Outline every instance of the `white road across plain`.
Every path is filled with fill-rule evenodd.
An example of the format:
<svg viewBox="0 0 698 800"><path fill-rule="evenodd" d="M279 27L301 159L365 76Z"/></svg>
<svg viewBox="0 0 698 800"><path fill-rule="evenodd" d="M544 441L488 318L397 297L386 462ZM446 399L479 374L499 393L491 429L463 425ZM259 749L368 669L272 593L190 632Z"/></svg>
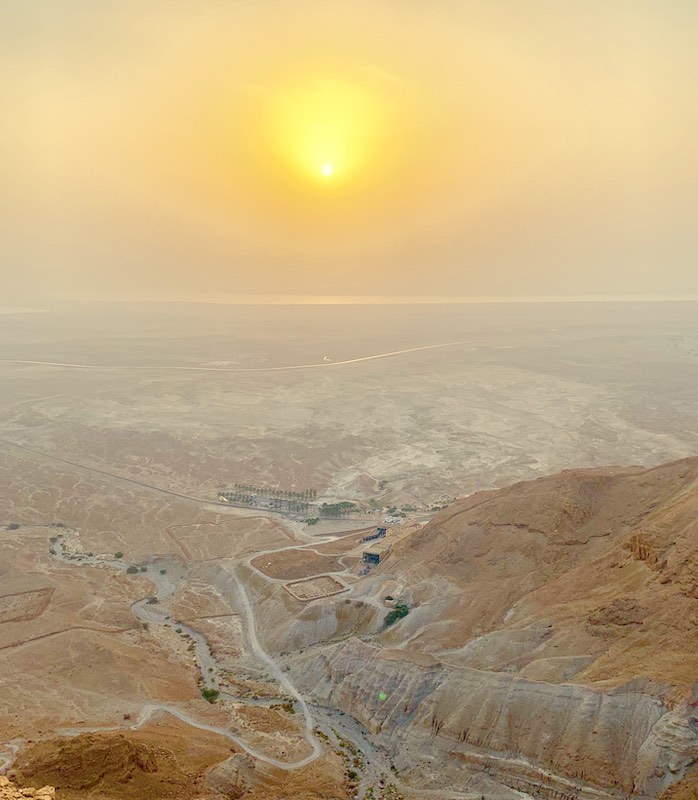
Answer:
<svg viewBox="0 0 698 800"><path fill-rule="evenodd" d="M130 370L163 371L193 371L231 373L249 373L328 368L387 358L415 352L467 345L473 345L470 341L456 341L409 348L338 361L331 361L307 364L270 367L241 368L194 366L169 366L147 365L130 366L106 365L97 365L29 360L0 359L0 364L17 365L35 365L90 370L106 370L115 371Z"/></svg>

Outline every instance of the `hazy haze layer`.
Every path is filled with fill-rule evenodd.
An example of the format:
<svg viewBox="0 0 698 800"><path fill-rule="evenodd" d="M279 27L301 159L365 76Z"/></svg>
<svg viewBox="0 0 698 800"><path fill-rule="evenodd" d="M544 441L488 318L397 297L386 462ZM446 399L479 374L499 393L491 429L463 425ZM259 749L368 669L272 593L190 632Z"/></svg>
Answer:
<svg viewBox="0 0 698 800"><path fill-rule="evenodd" d="M0 168L2 172L0 286L5 296L151 297L191 299L210 294L452 295L679 295L698 292L694 214L698 191L696 94L698 6L679 0L444 2L428 3L206 2L29 0L0 9ZM334 177L324 183L311 173L325 158L336 160Z"/></svg>

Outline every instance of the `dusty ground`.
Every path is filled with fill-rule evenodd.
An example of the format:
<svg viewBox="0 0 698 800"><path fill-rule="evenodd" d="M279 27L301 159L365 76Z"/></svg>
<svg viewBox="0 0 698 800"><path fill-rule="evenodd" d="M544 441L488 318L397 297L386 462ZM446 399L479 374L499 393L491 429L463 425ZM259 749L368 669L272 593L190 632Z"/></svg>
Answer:
<svg viewBox="0 0 698 800"><path fill-rule="evenodd" d="M346 585L333 577L320 575L315 577L284 584L284 588L295 598L304 601L308 601L341 593L346 592Z"/></svg>
<svg viewBox="0 0 698 800"><path fill-rule="evenodd" d="M371 527L362 530L354 535L343 535L342 538L322 544L317 545L313 548L320 553L330 555L342 555L361 545L361 539L367 534L373 531L376 527Z"/></svg>
<svg viewBox="0 0 698 800"><path fill-rule="evenodd" d="M290 538L278 525L254 518L243 523L229 511L223 517L188 502L82 474L53 463L44 463L2 452L0 470L3 492L0 502L0 582L0 648L4 665L0 699L0 741L31 739L61 727L120 725L126 713L135 718L145 702L186 703L200 719L221 720L220 712L201 698L197 685L198 673L185 639L155 625L146 630L131 610L131 603L154 592L146 574L128 575L111 570L60 562L49 552L58 534L80 551L113 558L120 551L125 559L150 563L155 556L171 560L171 578L179 581L177 564L193 553L201 556L202 569L214 562L225 540L227 553L241 556L253 550L255 540L282 547ZM211 635L212 645L231 661L247 653L238 613L204 578L178 584L172 610ZM190 536L196 546L186 547Z"/></svg>
<svg viewBox="0 0 698 800"><path fill-rule="evenodd" d="M695 579L692 495L672 495L680 481L627 470L587 479L573 473L493 496L485 492L455 504L425 529L411 528L384 565L359 578L359 531L341 542L321 543L323 534L376 525L385 514L309 526L210 504L217 491L237 481L319 491L327 499L377 499L378 504L421 504L569 467L613 463L653 463L691 454L698 448L696 319L683 306L661 307L634 308L456 309L370 311L277 310L287 336L269 338L269 312L187 309L176 320L170 311L131 309L128 323L113 311L39 314L0 318L0 358L117 366L97 369L0 363L0 652L4 664L0 693L0 756L7 757L16 739L41 741L20 765L23 781L40 786L43 772L64 773L88 752L99 761L105 739L119 743L128 767L112 763L95 797L166 796L166 791L208 792L204 772L237 748L223 737L159 717L140 730L80 737L63 750L54 737L57 728L123 727L148 702L172 703L209 725L233 727L270 756L301 758L308 752L300 715L262 705L289 696L253 647L233 572L243 575L262 643L284 668L293 653L354 636L410 654L497 675L512 673L545 684L576 683L604 688L641 675L666 685L673 702L685 700L696 674ZM59 532L75 551L140 565L167 564L170 614L205 635L224 678L220 689L259 706L208 704L200 694L192 644L171 628L140 623L131 605L156 591L148 575L59 561L50 551ZM346 796L342 763L332 753L290 774L257 761L247 798ZM229 362L236 368L255 369L344 358L448 340L468 340L460 347L309 371L222 373L159 369ZM300 604L278 583L344 569L351 594ZM410 616L385 630L386 593L411 606ZM319 540L318 544L254 558L261 577L244 565L255 553Z"/></svg>
<svg viewBox="0 0 698 800"><path fill-rule="evenodd" d="M332 557L319 555L309 549L293 549L277 553L259 556L251 561L252 565L269 577L277 579L292 580L327 572L341 571L344 567L338 560Z"/></svg>
<svg viewBox="0 0 698 800"><path fill-rule="evenodd" d="M424 503L571 467L625 463L651 464L694 454L698 446L698 412L692 398L698 375L696 312L690 303L569 305L363 309L187 307L78 308L0 318L0 358L123 367L108 370L2 363L0 438L59 457L196 495L214 497L217 489L244 481L296 490L314 488L332 498L378 498L381 503ZM448 341L465 341L465 345L328 368L269 372L209 372L158 370L158 366L205 367L219 361L234 369L258 369L335 360ZM284 330L283 340L269 336L269 330Z"/></svg>
<svg viewBox="0 0 698 800"><path fill-rule="evenodd" d="M695 800L698 796L698 770L693 769L685 779L666 790L661 797L661 800Z"/></svg>
<svg viewBox="0 0 698 800"><path fill-rule="evenodd" d="M157 637L148 635L130 612L130 603L149 592L149 583L139 576L134 579L93 569L76 569L56 563L49 554L49 539L57 529L29 525L13 532L1 531L3 557L0 572L5 593L33 591L45 599L32 607L33 616L7 621L0 625L0 647L4 663L2 687L0 691L0 726L3 732L3 741L17 737L29 738L58 724L76 724L90 720L119 719L121 715L153 695L170 700L196 697L195 675L190 663Z"/></svg>
<svg viewBox="0 0 698 800"><path fill-rule="evenodd" d="M115 483L109 498L105 478L88 477L51 462L37 467L32 460L3 453L3 487L0 536L3 553L0 571L4 593L0 600L0 648L3 652L4 677L0 691L0 729L2 742L24 741L22 781L39 781L39 774L51 774L64 796L117 797L194 797L204 792L202 764L194 764L191 755L202 748L208 765L230 752L230 742L220 736L185 726L170 716L135 732L128 729L147 702L171 703L204 722L234 730L259 751L284 761L304 758L310 750L302 735L303 718L280 708L247 707L243 704L209 705L199 695L197 671L189 640L161 626L142 626L130 608L132 603L155 592L147 572L130 575L111 569L60 562L52 553L58 536L70 552L91 553L114 561L117 552L126 560L149 564L159 555L158 570L164 563L173 589L170 612L206 635L228 681L223 688L242 697L286 698L251 653L233 593L223 593L211 578L224 560L221 554L243 558L257 546L284 546L292 535L276 522L237 516L232 510L219 515L198 504ZM108 726L122 728L122 734L87 734L58 747L52 738L54 731L66 728L85 729ZM264 768L260 798L287 780L279 770ZM307 774L319 775L342 796L343 776L334 781L316 764ZM81 768L92 761L101 777L88 791L89 771ZM313 787L294 774L293 782L302 797ZM186 730L178 746L161 733ZM39 739L38 750L26 752L26 743ZM3 746L3 757L12 751L12 744ZM183 746L194 750L183 758Z"/></svg>

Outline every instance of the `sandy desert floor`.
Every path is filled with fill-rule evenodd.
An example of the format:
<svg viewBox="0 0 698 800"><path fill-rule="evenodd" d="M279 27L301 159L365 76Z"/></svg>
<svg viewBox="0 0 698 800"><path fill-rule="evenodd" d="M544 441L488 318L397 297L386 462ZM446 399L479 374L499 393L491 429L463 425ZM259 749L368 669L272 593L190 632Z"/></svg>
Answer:
<svg viewBox="0 0 698 800"><path fill-rule="evenodd" d="M416 307L285 307L145 306L62 309L0 318L0 439L57 457L199 497L215 497L216 491L239 482L297 491L314 488L327 499L374 499L381 504L418 505L566 468L617 463L656 463L694 454L697 448L698 325L693 303ZM461 344L342 364L336 362L448 342ZM277 368L309 364L321 366L286 370ZM94 368L17 362L90 365Z"/></svg>
<svg viewBox="0 0 698 800"><path fill-rule="evenodd" d="M213 307L64 308L0 318L0 651L5 665L0 693L0 758L8 764L34 741L50 741L56 732L150 737L168 715L198 745L197 765L220 761L222 751L254 755L259 798L292 775L300 794L308 788L302 780L329 779L338 798L348 790L341 738L366 750L365 787L391 768L360 731L325 709L309 709L288 679L285 652L352 635L374 637L387 610L369 582L360 590L360 529L383 519L376 514L313 526L260 511L228 508L215 502L217 491L238 482L297 491L314 488L320 499L416 507L568 467L615 463L655 463L694 454L698 446L698 323L689 304L604 305L600 307L442 307L243 309ZM285 588L286 583L322 575L305 588L341 591L330 599L306 603ZM201 689L218 691L223 702L207 703ZM32 779L32 760L17 765ZM414 349L446 342L460 342L444 348ZM328 749L315 727L334 742Z"/></svg>

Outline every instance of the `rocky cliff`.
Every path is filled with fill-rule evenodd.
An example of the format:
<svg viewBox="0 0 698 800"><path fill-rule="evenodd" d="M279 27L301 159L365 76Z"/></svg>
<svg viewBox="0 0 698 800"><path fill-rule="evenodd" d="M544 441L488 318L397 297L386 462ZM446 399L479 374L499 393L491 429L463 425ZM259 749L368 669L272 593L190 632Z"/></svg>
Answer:
<svg viewBox="0 0 698 800"><path fill-rule="evenodd" d="M434 659L415 658L406 652L381 650L354 639L299 659L293 672L303 689L319 703L339 708L359 719L392 754L399 771L419 773L428 762L431 770L452 781L458 767L497 778L503 784L535 796L572 799L614 797L621 793L653 798L698 759L698 735L690 703L671 708L655 695L657 686L631 684L608 691L572 684L553 684L528 680L514 675L446 665Z"/></svg>
<svg viewBox="0 0 698 800"><path fill-rule="evenodd" d="M465 776L480 772L511 788L542 798L657 797L698 761L698 577L698 458L651 469L575 471L478 495L455 504L399 548L372 579L374 585L398 586L413 608L410 615L378 636L350 640L297 655L291 669L301 688L319 702L340 708L361 720L390 751L399 770L434 776L435 785L458 786Z"/></svg>

